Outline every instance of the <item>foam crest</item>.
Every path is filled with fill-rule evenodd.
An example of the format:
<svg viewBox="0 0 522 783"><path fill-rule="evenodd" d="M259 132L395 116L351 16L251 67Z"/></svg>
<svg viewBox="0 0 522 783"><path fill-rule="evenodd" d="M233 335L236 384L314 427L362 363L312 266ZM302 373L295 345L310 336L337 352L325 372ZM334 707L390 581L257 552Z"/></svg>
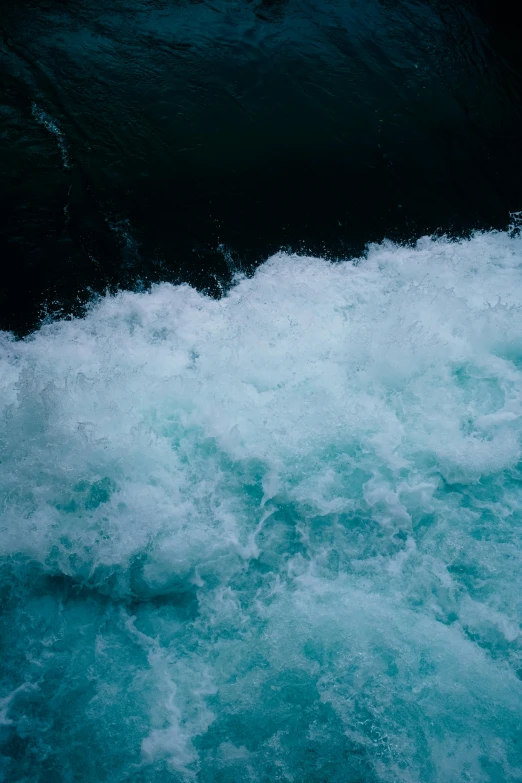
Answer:
<svg viewBox="0 0 522 783"><path fill-rule="evenodd" d="M516 740L522 704L521 594L522 238L492 231L458 242L425 238L412 247L372 246L364 258L342 263L280 254L268 260L252 278L240 278L219 302L185 286L158 285L147 293L122 293L95 303L84 318L47 324L24 342L3 334L0 346L0 493L3 512L0 542L7 666L0 691L4 769L14 780L55 774L65 762L86 780L313 781L514 781L522 779L522 755Z"/></svg>

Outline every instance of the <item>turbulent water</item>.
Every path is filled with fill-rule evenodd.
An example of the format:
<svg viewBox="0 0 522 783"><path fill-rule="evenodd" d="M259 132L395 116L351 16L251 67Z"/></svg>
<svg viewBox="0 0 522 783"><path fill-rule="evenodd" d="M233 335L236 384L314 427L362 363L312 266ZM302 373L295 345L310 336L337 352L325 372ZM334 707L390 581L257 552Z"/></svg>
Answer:
<svg viewBox="0 0 522 783"><path fill-rule="evenodd" d="M47 324L23 342L4 333L1 346L1 577L2 581L0 731L3 776L5 781L156 781L303 781L355 783L509 783L522 780L520 724L522 713L522 482L522 238L515 233L479 233L467 241L421 239L415 246L375 245L361 259L334 264L317 258L277 254L215 301L186 285L161 284L147 293L122 293L96 302L84 318Z"/></svg>
<svg viewBox="0 0 522 783"><path fill-rule="evenodd" d="M504 0L1 0L0 25L0 783L522 783L522 212L522 61L519 32Z"/></svg>

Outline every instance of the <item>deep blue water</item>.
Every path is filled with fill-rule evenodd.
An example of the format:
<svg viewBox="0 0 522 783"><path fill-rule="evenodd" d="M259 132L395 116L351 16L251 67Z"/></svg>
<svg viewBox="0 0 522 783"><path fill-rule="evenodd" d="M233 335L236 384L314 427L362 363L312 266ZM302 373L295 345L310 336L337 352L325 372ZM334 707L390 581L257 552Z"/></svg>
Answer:
<svg viewBox="0 0 522 783"><path fill-rule="evenodd" d="M242 1L4 2L0 19L0 123L1 209L0 376L0 780L9 783L272 783L514 783L522 780L522 297L520 56L517 31L503 3Z"/></svg>
<svg viewBox="0 0 522 783"><path fill-rule="evenodd" d="M52 312L64 306L66 312L96 292L155 281L187 282L216 294L237 268L250 270L282 247L336 258L360 253L368 242L390 238L406 242L432 232L463 234L472 229L506 228L510 212L520 209L521 72L517 32L504 2L421 0L225 0L202 2L162 0L86 0L73 2L3 0L0 27L0 166L2 173L0 252L4 269L0 324L22 332L39 321L42 305Z"/></svg>

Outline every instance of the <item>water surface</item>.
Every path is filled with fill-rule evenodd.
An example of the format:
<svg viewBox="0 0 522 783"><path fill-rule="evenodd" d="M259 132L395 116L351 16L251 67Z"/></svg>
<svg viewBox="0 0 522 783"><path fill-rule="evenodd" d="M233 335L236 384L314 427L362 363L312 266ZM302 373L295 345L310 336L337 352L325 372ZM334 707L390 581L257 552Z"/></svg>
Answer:
<svg viewBox="0 0 522 783"><path fill-rule="evenodd" d="M521 160L520 61L518 38L502 3L388 2L233 2L6 2L0 24L0 159L2 168L0 350L0 780L10 783L510 783L522 780L522 543L522 318Z"/></svg>
<svg viewBox="0 0 522 783"><path fill-rule="evenodd" d="M186 281L217 294L236 268L251 269L282 247L334 257L360 253L367 242L389 238L410 240L434 231L461 234L475 228L506 228L510 212L520 209L520 74L516 43L499 5L373 0L165 2L146 0L65 3L33 0L29 3L5 2L1 22L2 199L0 252L8 274L4 278L1 322L4 328L27 329L41 316L43 303L53 312L63 304L66 312L96 291L154 281Z"/></svg>

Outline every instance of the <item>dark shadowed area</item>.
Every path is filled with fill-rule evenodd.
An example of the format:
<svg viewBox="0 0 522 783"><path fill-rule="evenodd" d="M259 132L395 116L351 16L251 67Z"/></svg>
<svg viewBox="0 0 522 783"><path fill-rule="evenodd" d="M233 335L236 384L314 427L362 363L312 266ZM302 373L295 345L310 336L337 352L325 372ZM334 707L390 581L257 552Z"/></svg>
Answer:
<svg viewBox="0 0 522 783"><path fill-rule="evenodd" d="M140 285L157 280L186 281L217 294L236 268L249 270L281 247L337 257L360 251L367 242L389 238L409 240L431 232L464 233L474 228L506 227L510 212L519 209L522 166L518 39L498 4L433 0L217 0L206 2L151 0L78 1L38 0L23 3L3 0L0 27L0 150L1 184L0 255L3 267L0 326L24 332L48 310L69 312L96 291Z"/></svg>

